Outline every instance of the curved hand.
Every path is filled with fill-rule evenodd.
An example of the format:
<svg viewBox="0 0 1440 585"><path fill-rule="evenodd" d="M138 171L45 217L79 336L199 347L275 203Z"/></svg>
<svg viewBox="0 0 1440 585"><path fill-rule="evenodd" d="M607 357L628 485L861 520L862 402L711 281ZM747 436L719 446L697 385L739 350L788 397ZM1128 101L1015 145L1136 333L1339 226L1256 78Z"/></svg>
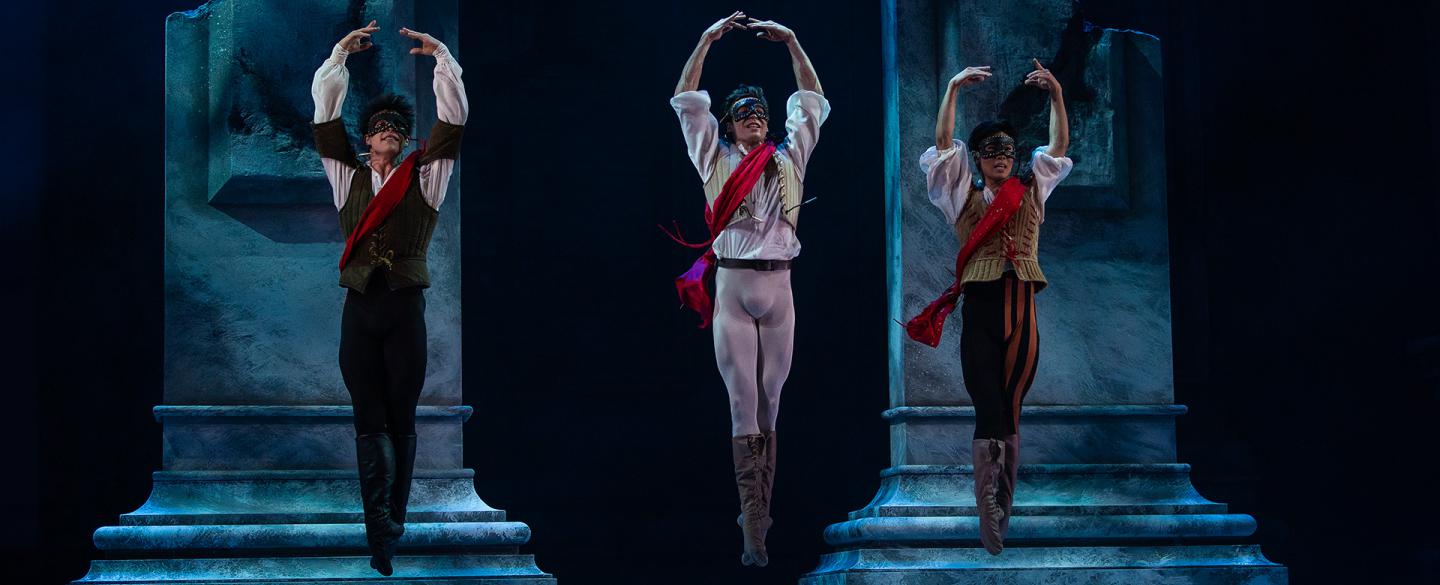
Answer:
<svg viewBox="0 0 1440 585"><path fill-rule="evenodd" d="M1027 74L1024 84L1041 89L1050 93L1049 142L1046 148L1046 154L1053 157L1064 157L1068 149L1069 136L1068 127L1068 118L1064 104L1061 86L1051 72L1043 67L1038 60L1031 59L1037 69Z"/></svg>
<svg viewBox="0 0 1440 585"><path fill-rule="evenodd" d="M1027 74L1024 84L1029 86L1036 87L1048 92L1057 93L1061 91L1060 85L1051 72L1051 71L1045 68L1037 60L1031 59L1037 69Z"/></svg>
<svg viewBox="0 0 1440 585"><path fill-rule="evenodd" d="M337 43L348 53L354 53L366 50L374 46L369 39L371 34L378 31L377 21L372 20L364 27L350 32Z"/></svg>
<svg viewBox="0 0 1440 585"><path fill-rule="evenodd" d="M981 83L991 77L992 75L990 66L975 66L966 68L952 78L949 83L951 87L965 87Z"/></svg>
<svg viewBox="0 0 1440 585"><path fill-rule="evenodd" d="M762 20L746 17L750 21L746 27L757 31L755 37L762 39L785 44L790 54L792 62L792 69L799 89L810 91L823 95L823 91L812 63L800 44L793 30L785 26L770 20Z"/></svg>
<svg viewBox="0 0 1440 585"><path fill-rule="evenodd" d="M703 32L699 41L684 65L680 79L676 86L674 94L677 95L683 92L697 90L705 57L711 44L733 28L747 28L738 20L746 17L742 11L737 11L728 16L714 23Z"/></svg>
<svg viewBox="0 0 1440 585"><path fill-rule="evenodd" d="M746 17L744 13L740 11L736 11L731 15L716 22L706 29L702 35L704 40L708 42L713 42L720 39L726 33L735 28L745 29L747 26L737 20Z"/></svg>
<svg viewBox="0 0 1440 585"><path fill-rule="evenodd" d="M768 20L764 21L752 18L747 19L751 22L747 25L749 29L757 30L756 37L775 42L789 42L795 38L794 32L790 29L773 21Z"/></svg>
<svg viewBox="0 0 1440 585"><path fill-rule="evenodd" d="M437 50L441 45L439 41L430 35L412 30L407 28L402 28L399 32L403 36L413 39L420 42L421 46L409 49L410 55L426 55L433 56Z"/></svg>
<svg viewBox="0 0 1440 585"><path fill-rule="evenodd" d="M944 97L941 101L937 117L935 131L936 149L943 151L954 147L953 134L955 122L958 89L965 87L975 85L983 82L992 76L989 66L972 66L964 69L951 78L947 85Z"/></svg>

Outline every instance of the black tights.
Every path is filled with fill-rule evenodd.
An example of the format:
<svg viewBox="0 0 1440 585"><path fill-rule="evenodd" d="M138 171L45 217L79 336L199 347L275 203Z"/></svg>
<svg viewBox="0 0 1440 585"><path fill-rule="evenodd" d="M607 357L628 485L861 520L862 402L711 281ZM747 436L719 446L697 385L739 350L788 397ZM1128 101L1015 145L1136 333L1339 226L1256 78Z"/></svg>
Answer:
<svg viewBox="0 0 1440 585"><path fill-rule="evenodd" d="M427 359L427 341L424 317L425 301L422 287L412 287L391 291L383 277L376 276L367 284L366 293L348 290L342 316L339 360L342 376L351 397L357 435L388 432L393 435L415 435L415 411L424 382Z"/></svg>
<svg viewBox="0 0 1440 585"><path fill-rule="evenodd" d="M961 360L964 383L976 410L975 439L1000 439L1008 435L1017 434L1021 402L1033 383L1038 357L1038 331L1036 327L1034 299L1036 284L1018 280L1011 271L998 281L966 283L962 307Z"/></svg>

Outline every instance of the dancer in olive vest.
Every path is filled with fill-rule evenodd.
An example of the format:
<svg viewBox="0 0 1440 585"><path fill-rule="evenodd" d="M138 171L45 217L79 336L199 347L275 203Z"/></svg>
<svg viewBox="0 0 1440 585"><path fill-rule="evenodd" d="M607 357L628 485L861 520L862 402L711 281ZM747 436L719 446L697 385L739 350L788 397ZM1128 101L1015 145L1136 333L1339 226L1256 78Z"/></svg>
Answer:
<svg viewBox="0 0 1440 585"><path fill-rule="evenodd" d="M791 261L801 252L796 233L806 165L830 109L813 67L791 30L771 21L761 21L737 12L707 28L689 58L670 103L678 115L690 157L703 182L710 238L690 246L707 250L691 270L676 280L683 302L700 315L702 328L713 320L713 337L717 364L729 394L732 425L732 459L742 510L738 519L744 539L743 565L765 566L769 559L763 542L771 521L769 513L777 453L776 426L781 390L790 368L795 321L790 282ZM698 89L703 62L711 44L734 28L754 31L757 37L787 45L799 90L787 99L785 125L787 136L777 144L769 139L768 105L762 88L742 85L727 97L720 121L711 112L710 95Z"/></svg>
<svg viewBox="0 0 1440 585"><path fill-rule="evenodd" d="M1036 256L1045 202L1057 184L1071 172L1072 161L1064 156L1068 146L1068 125L1060 84L1038 61L1023 83L1050 92L1049 144L1033 150L1029 170L1015 177L1017 157L1015 129L1003 122L986 122L974 127L967 144L952 139L957 95L961 88L981 83L991 76L989 67L968 67L950 80L936 123L936 145L921 155L920 164L927 177L929 198L954 228L962 248L955 265L956 283L905 327L912 338L936 347L945 319L963 292L960 356L964 382L976 410L976 426L972 444L976 498L982 545L993 555L1001 552L1013 502L1019 451L1018 425L1021 402L1035 379L1038 354L1035 295L1047 285ZM971 160L980 171L980 179L972 181Z"/></svg>
<svg viewBox="0 0 1440 585"><path fill-rule="evenodd" d="M423 289L429 286L426 252L459 150L468 108L460 67L445 45L426 34L400 28L400 34L420 43L409 53L435 57L434 84L438 119L425 146L402 158L414 125L413 107L396 94L381 96L365 107L359 119L368 153L363 160L356 155L340 117L348 86L347 55L370 48L369 36L380 29L373 22L344 36L314 75L311 92L316 105L313 128L315 140L347 241L340 263L339 285L348 289L341 320L340 370L353 404L357 457L367 539L372 553L371 566L384 575L391 575L395 544L403 533L416 453L415 412L425 375L427 351Z"/></svg>

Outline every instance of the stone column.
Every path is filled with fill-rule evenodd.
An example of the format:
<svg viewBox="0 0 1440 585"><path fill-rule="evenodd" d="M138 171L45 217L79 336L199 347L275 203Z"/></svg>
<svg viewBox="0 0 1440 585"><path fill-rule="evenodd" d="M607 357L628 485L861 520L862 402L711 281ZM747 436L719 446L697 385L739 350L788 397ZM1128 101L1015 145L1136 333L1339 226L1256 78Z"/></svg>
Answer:
<svg viewBox="0 0 1440 585"><path fill-rule="evenodd" d="M408 55L412 42L395 33L402 25L431 33L459 52L458 5L454 0L339 3L316 0L216 0L192 11L173 14L166 20L164 404L153 410L163 429L163 463L146 504L93 535L104 555L78 583L351 583L385 579L369 567L358 488L351 404L338 370L339 320L344 297L336 266L343 243L335 208L311 138L311 76L345 32L376 18L383 30L374 37L376 49L349 57L351 84L344 110L354 140L357 113L369 99L388 90L411 97L417 106L417 133L424 137L435 120L431 57ZM473 489L474 472L462 465L462 425L473 410L461 404L460 178L456 168L429 253L433 287L426 291L429 347L427 379L418 410L418 452L411 504L394 576L428 583L555 583L518 549L529 540L530 529L483 502Z"/></svg>
<svg viewBox="0 0 1440 585"><path fill-rule="evenodd" d="M992 556L979 546L970 452L975 413L962 383L957 310L938 350L909 340L897 324L890 329L890 386L891 464L872 503L825 530L825 541L835 548L803 584L1144 583L1284 584L1288 573L1243 541L1255 531L1255 520L1202 497L1190 484L1188 466L1175 460L1175 418L1186 411L1173 397L1160 40L1142 32L1087 28L1069 0L1002 2L883 0L886 124L886 172L890 318L904 323L950 283L957 244L953 230L928 202L917 159L933 142L934 115L948 79L967 65L991 65L994 76L986 83L962 91L957 136L963 138L982 119L1006 118L1016 125L1022 152L1048 142L1048 97L1020 84L1034 57L1049 66L1063 84L1070 118L1074 171L1048 201L1040 248L1041 263L1051 284L1038 298L1040 357L1037 379L1023 409L1021 462L1014 514L1003 554Z"/></svg>

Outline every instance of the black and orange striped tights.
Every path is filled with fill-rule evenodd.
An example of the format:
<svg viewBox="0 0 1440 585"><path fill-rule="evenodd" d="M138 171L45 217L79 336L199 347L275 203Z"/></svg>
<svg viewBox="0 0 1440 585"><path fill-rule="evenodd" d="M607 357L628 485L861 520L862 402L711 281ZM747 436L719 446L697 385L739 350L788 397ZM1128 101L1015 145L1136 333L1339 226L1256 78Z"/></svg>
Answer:
<svg viewBox="0 0 1440 585"><path fill-rule="evenodd" d="M1000 280L986 282L969 282L965 286L962 308L961 359L964 382L976 410L976 423L974 439L998 439L1017 433L1021 403L1033 383L1038 359L1038 335L1034 299L1038 284L1019 280L1012 272L1006 272Z"/></svg>

